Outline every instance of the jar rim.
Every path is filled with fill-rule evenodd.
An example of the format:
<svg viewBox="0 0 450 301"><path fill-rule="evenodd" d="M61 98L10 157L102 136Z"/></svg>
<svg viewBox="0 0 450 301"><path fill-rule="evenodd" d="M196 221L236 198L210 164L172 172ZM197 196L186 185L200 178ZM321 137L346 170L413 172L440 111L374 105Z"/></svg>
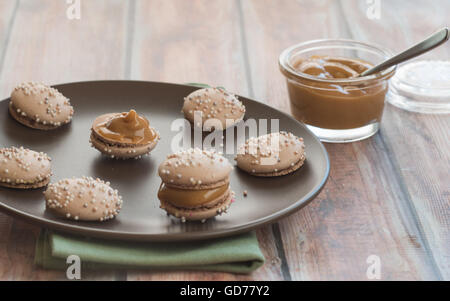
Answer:
<svg viewBox="0 0 450 301"><path fill-rule="evenodd" d="M386 48L376 45L349 39L317 39L300 43L289 47L282 52L279 58L279 64L280 68L291 76L298 78L322 83L335 84L357 84L369 81L388 79L393 76L398 66L394 66L375 74L367 76L354 78L336 79L328 79L320 78L304 73L297 71L290 63L290 59L295 52L300 48L304 48L301 50L311 50L315 49L314 45L326 43L335 43L338 45L323 45L322 48L332 47L336 48L340 46L344 49L354 47L345 47L345 44L352 44L366 48L367 49L359 49L363 50L375 52L380 55L385 56L387 59L393 56L392 52Z"/></svg>

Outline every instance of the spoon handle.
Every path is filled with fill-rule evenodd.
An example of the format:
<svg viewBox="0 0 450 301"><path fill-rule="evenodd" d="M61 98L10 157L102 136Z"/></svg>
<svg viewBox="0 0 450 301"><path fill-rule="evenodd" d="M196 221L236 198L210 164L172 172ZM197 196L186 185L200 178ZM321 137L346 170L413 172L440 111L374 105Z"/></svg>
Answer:
<svg viewBox="0 0 450 301"><path fill-rule="evenodd" d="M449 28L443 28L426 39L425 40L393 57L361 73L360 77L374 74L405 61L420 55L434 48L439 46L445 42L449 39Z"/></svg>

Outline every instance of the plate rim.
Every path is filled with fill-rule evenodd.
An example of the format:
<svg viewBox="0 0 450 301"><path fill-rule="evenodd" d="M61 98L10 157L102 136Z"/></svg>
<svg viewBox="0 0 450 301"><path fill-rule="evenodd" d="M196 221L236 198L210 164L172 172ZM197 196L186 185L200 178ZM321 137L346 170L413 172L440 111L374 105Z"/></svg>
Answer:
<svg viewBox="0 0 450 301"><path fill-rule="evenodd" d="M320 193L328 181L330 173L330 161L328 153L325 147L318 137L302 123L286 113L269 105L238 94L234 94L239 97L251 102L255 102L259 105L275 110L283 116L295 122L305 130L318 142L323 154L325 157L325 174L321 181L306 195L289 206L267 216L258 219L252 222L230 228L219 230L210 230L203 232L190 233L188 232L157 234L152 234L118 231L93 228L86 226L69 224L62 221L51 220L28 213L10 206L0 200L0 211L8 215L45 228L62 232L107 240L145 241L156 242L196 241L209 239L226 237L245 233L267 225L270 225L300 210L314 200L316 196ZM64 86L78 84L113 83L128 83L164 85L194 88L200 89L201 88L191 85L158 81L130 80L94 80L90 81L79 81L50 85L57 88ZM10 97L0 100L0 103L10 100Z"/></svg>

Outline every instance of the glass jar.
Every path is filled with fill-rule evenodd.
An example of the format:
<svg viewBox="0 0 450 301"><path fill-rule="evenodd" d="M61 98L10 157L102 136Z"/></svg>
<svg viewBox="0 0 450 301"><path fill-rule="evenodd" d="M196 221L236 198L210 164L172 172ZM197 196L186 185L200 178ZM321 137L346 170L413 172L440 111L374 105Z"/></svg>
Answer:
<svg viewBox="0 0 450 301"><path fill-rule="evenodd" d="M382 48L364 43L351 40L333 39L310 41L293 46L282 52L279 59L280 70L286 76L292 115L298 120L306 124L309 129L324 142L340 143L358 141L368 138L377 133L382 118L388 86L388 82L395 72L397 67L392 67L375 75L363 77L337 78L324 78L311 75L298 71L295 67L299 61L318 56L355 59L375 65L387 59L392 56L391 52Z"/></svg>

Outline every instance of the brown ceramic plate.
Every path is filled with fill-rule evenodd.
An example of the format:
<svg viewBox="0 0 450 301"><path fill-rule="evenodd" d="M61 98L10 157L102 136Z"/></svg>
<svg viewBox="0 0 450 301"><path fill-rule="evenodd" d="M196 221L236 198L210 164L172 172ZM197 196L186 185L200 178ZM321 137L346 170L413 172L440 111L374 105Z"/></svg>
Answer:
<svg viewBox="0 0 450 301"><path fill-rule="evenodd" d="M24 191L0 188L0 209L9 214L51 229L107 239L154 241L173 241L192 240L226 236L243 232L274 222L298 210L310 202L320 191L326 182L329 172L329 159L324 147L315 136L300 123L282 112L256 101L240 97L247 109L246 118L265 118L280 119L279 128L304 138L306 146L307 161L301 169L288 176L273 178L261 178L253 177L235 168L231 176L231 187L236 193L236 201L231 207L229 213L203 223L183 223L166 215L159 207L157 196L160 180L157 174L157 167L170 151L171 138L178 133L171 131L170 124L175 119L184 117L180 112L184 97L197 88L188 86L164 83L129 81L98 81L66 84L55 86L70 99L75 108L75 115L72 124L53 131L42 131L30 129L21 125L8 115L8 99L0 102L0 147L21 146L48 153L53 159L53 181L69 177L86 175L110 181L112 186L118 189L124 200L124 206L117 219L103 223L74 222L55 217L45 210L43 189ZM95 117L105 113L126 111L133 108L150 119L150 124L159 130L162 138L151 156L140 160L118 161L106 158L88 144L91 124ZM243 190L248 190L248 197L243 197ZM233 154L227 158L234 164Z"/></svg>

